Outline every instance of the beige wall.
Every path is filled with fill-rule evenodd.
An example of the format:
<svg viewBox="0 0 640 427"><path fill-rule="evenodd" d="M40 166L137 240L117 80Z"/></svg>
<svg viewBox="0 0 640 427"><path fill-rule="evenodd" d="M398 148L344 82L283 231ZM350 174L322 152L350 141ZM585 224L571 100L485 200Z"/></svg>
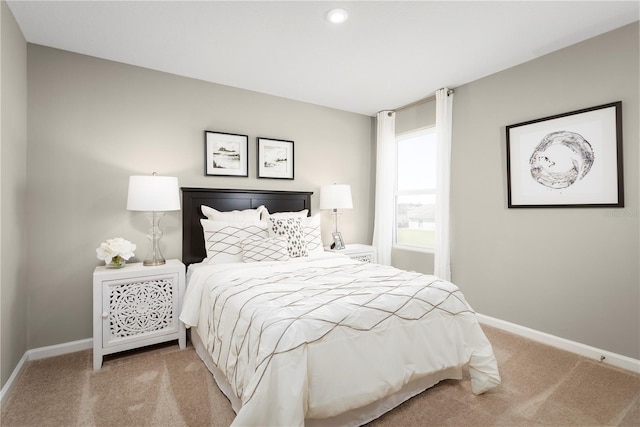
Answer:
<svg viewBox="0 0 640 427"><path fill-rule="evenodd" d="M396 135L399 135L416 130L435 126L436 120L435 98L431 100L427 101L403 108L396 111L395 128Z"/></svg>
<svg viewBox="0 0 640 427"><path fill-rule="evenodd" d="M345 212L340 219L341 230L346 242L371 242L372 229L369 214L372 208L370 173L372 160L372 117L364 116L149 70L36 45L28 44L29 116L28 175L29 233L28 237L29 271L29 348L88 338L92 335L91 271L101 262L95 257L95 248L108 237L123 237L138 245L137 256L143 260L147 254L147 220L143 213L126 211L128 176L135 174L160 174L177 176L182 187L236 188L314 191L311 210L318 211L319 186L336 182L352 185L354 209ZM249 135L249 177L204 177L204 129ZM256 136L293 140L295 151L295 180L256 179ZM170 212L163 219L162 249L165 258L181 258L181 217L179 212ZM323 215L326 243L330 243L331 215L327 211Z"/></svg>
<svg viewBox="0 0 640 427"><path fill-rule="evenodd" d="M486 315L635 358L640 358L639 196L639 31L636 23L457 88L453 104L452 163L452 279L460 286L475 310ZM507 209L506 146L505 126L539 118L612 102L622 100L623 120L625 208Z"/></svg>
<svg viewBox="0 0 640 427"><path fill-rule="evenodd" d="M26 75L27 51L25 39L5 1L0 1L1 32L0 87L1 98L0 115L0 159L1 163L0 176L0 204L0 264L1 338L0 347L1 369L0 381L3 387L27 348L27 291L26 268L26 206L25 197L27 181L27 81Z"/></svg>

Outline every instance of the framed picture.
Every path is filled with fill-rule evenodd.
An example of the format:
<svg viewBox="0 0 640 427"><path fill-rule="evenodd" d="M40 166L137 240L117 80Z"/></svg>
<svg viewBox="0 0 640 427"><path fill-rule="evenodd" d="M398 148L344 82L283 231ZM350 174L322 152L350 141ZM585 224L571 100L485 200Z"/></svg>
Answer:
<svg viewBox="0 0 640 427"><path fill-rule="evenodd" d="M341 250L345 248L344 242L340 233L338 232L333 232L332 234L334 242L331 246L331 249L337 250Z"/></svg>
<svg viewBox="0 0 640 427"><path fill-rule="evenodd" d="M622 140L622 102L612 103L512 125L506 127L508 208L565 207L624 207Z"/></svg>
<svg viewBox="0 0 640 427"><path fill-rule="evenodd" d="M259 178L294 179L294 141L280 140L258 137L257 140L258 177Z"/></svg>
<svg viewBox="0 0 640 427"><path fill-rule="evenodd" d="M248 136L244 135L210 131L205 131L205 176L231 176L248 177Z"/></svg>

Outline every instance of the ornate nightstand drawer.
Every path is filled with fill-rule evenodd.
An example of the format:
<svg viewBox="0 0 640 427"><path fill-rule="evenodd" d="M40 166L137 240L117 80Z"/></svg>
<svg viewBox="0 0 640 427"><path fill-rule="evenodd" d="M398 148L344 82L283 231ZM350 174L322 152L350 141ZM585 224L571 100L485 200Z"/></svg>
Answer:
<svg viewBox="0 0 640 427"><path fill-rule="evenodd" d="M129 264L124 268L115 270L97 266L94 272L93 286L94 300L94 369L100 369L104 355L175 339L179 339L180 349L186 346L186 333L184 325L178 319L183 297L185 284L185 267L179 260L168 260L166 264L161 266L145 267L141 263Z"/></svg>

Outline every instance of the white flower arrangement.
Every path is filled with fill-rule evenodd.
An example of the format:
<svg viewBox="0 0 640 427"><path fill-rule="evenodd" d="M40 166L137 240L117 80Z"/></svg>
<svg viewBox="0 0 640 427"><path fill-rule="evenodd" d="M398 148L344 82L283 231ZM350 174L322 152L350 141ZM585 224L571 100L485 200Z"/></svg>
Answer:
<svg viewBox="0 0 640 427"><path fill-rule="evenodd" d="M112 238L114 239L109 239L101 244L96 250L97 258L104 261L107 266L111 264L116 267L123 267L128 259L134 256L134 250L136 249L136 245L122 238Z"/></svg>

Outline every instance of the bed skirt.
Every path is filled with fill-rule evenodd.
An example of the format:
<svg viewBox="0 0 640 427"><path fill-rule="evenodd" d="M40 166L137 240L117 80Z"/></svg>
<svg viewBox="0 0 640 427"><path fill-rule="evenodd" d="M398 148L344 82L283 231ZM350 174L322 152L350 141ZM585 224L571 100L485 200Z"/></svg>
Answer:
<svg viewBox="0 0 640 427"><path fill-rule="evenodd" d="M361 426L377 418L439 382L448 379L462 379L462 371L461 367L451 367L411 382L398 391L382 399L360 408L350 410L346 412L332 417L320 419L313 418L305 419L305 426L312 427L338 426L349 427ZM233 410L237 413L242 405L240 400L233 392L223 373L215 366L211 357L198 334L197 327L191 327L190 332L190 339L197 353L212 374L218 386L231 403Z"/></svg>

